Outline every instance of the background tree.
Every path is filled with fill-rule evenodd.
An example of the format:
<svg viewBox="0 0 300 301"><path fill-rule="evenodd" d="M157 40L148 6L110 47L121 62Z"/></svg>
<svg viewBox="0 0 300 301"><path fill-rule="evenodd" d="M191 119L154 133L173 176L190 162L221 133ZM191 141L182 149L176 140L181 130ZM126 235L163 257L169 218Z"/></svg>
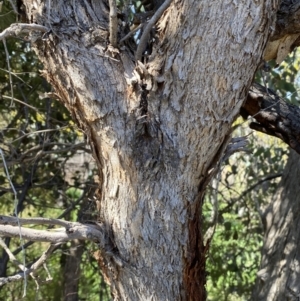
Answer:
<svg viewBox="0 0 300 301"><path fill-rule="evenodd" d="M298 260L299 242L298 219L297 215L299 204L299 156L293 151L290 156L281 181L270 205L265 212L264 216L265 236L260 269L258 273L257 281L253 295L254 300L297 300L299 293L298 283L299 277Z"/></svg>

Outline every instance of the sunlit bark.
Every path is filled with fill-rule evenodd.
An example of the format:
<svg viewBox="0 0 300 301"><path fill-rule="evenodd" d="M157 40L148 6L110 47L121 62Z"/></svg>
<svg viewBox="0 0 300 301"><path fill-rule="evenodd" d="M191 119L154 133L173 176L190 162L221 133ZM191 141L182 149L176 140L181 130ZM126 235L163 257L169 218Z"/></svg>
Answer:
<svg viewBox="0 0 300 301"><path fill-rule="evenodd" d="M52 85L57 95L69 110L88 138L98 167L100 177L98 199L100 220L111 243L98 259L109 282L116 300L205 300L205 249L203 245L201 230L201 207L204 190L229 140L231 125L237 115L246 96L255 72L259 65L276 16L278 1L228 0L224 1L174 0L158 22L157 41L147 63L135 62L134 56L125 44L116 49L108 44L109 14L103 1L36 1L24 0L28 21L50 28L45 35L36 34L33 45L44 66L43 74ZM119 24L119 36L123 35L123 30Z"/></svg>

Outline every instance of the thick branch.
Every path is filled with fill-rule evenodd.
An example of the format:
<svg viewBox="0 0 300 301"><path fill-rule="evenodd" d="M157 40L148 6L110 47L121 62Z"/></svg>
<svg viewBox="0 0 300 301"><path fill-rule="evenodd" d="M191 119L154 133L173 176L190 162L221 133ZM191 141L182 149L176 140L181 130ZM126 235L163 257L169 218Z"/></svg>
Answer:
<svg viewBox="0 0 300 301"><path fill-rule="evenodd" d="M250 123L250 128L279 138L300 154L300 109L296 106L288 103L282 98L277 95L271 90L264 87L256 83L254 83L249 91L248 96L241 110L241 115L245 118L252 116L257 122Z"/></svg>
<svg viewBox="0 0 300 301"><path fill-rule="evenodd" d="M22 237L27 240L36 241L55 243L61 243L73 240L89 240L97 243L100 249L114 260L117 265L122 265L123 262L119 255L113 252L114 246L109 236L108 236L104 225L96 224L83 224L76 222L69 222L61 220L42 218L33 218L31 219L19 219L20 224L40 224L62 225L66 228L57 228L49 230L42 230L30 229L22 227L21 228ZM8 225L8 223L13 224L17 224L17 219L14 217L10 217L0 216L0 235L8 237L19 237L20 231L20 227L16 226Z"/></svg>

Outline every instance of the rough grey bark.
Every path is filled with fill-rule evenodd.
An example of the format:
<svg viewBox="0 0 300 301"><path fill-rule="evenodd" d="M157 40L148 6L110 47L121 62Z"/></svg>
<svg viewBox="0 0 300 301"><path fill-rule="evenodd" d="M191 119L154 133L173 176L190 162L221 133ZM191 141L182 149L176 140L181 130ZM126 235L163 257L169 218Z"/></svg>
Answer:
<svg viewBox="0 0 300 301"><path fill-rule="evenodd" d="M57 95L66 106L88 137L100 174L98 198L100 222L105 228L111 243L110 249L99 253L98 260L111 286L112 292L116 300L205 300L204 286L205 252L201 232L201 213L202 197L207 183L230 138L230 128L245 98L255 72L260 62L276 16L279 1L228 0L222 1L174 0L158 22L158 38L147 64L135 62L131 50L124 45L118 49L108 46L109 16L106 4L102 1L41 1L24 0L28 20L47 27L52 30L41 38L37 36L33 44L44 66L43 74L53 86ZM119 35L123 34L120 26Z"/></svg>
<svg viewBox="0 0 300 301"><path fill-rule="evenodd" d="M270 205L266 211L264 217L265 234L261 264L252 298L252 300L263 301L294 301L299 300L300 292L300 264L300 221L299 217L300 207L300 159L298 154L291 150L288 162L281 181Z"/></svg>

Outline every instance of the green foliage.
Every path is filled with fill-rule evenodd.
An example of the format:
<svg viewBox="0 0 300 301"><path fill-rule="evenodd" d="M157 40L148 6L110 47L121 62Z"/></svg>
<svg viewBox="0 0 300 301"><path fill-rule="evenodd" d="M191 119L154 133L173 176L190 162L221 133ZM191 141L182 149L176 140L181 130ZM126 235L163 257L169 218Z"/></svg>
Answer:
<svg viewBox="0 0 300 301"><path fill-rule="evenodd" d="M85 252L82 259L81 266L82 272L84 276L80 278L80 283L79 294L83 299L90 300L108 301L111 300L110 295L109 287L105 283L103 277L101 277L99 268L92 254L92 249L89 249L88 252ZM99 277L95 277L96 274Z"/></svg>
<svg viewBox="0 0 300 301"><path fill-rule="evenodd" d="M265 85L269 88L275 91L279 95L283 97L288 101L293 104L298 105L300 104L299 85L299 74L300 52L299 48L291 54L278 66L272 61L268 63L268 69L271 70L267 72L262 70L258 73L255 80Z"/></svg>
<svg viewBox="0 0 300 301"><path fill-rule="evenodd" d="M260 210L267 206L275 190L280 179L280 171L282 171L286 161L286 148L283 144L277 145L278 141L274 138L265 137L255 132L249 139L249 154L242 153L236 154L230 158L222 170L221 179L218 185L218 221L216 229L210 248L207 264L208 275L207 280L208 300L237 301L249 299L256 278L256 274L260 260L260 249L262 245L263 231L260 215ZM210 217L214 209L211 201L218 182L214 181L206 196L206 200L203 207L206 229L209 225ZM237 135L242 136L248 131L242 122Z"/></svg>

